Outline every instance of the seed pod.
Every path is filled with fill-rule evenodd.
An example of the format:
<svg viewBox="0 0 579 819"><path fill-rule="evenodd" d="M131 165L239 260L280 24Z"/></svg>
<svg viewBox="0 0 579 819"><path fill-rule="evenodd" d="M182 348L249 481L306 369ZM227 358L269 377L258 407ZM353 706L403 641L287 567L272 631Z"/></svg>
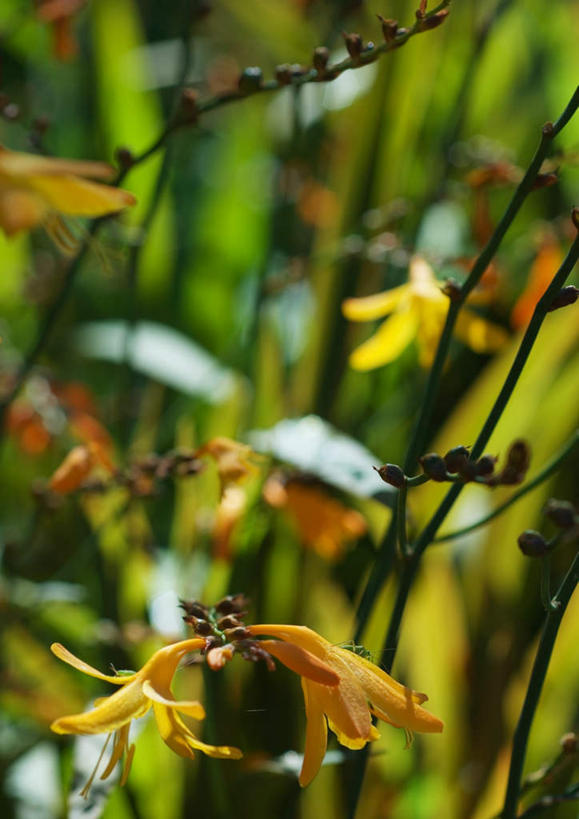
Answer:
<svg viewBox="0 0 579 819"><path fill-rule="evenodd" d="M401 488L406 482L406 477L402 469L398 466L394 464L386 464L379 468L373 467L378 473L384 482L397 488Z"/></svg>
<svg viewBox="0 0 579 819"><path fill-rule="evenodd" d="M579 295L579 289L572 285L570 285L561 289L554 297L547 311L550 312L572 304L576 302Z"/></svg>
<svg viewBox="0 0 579 819"><path fill-rule="evenodd" d="M546 516L558 527L564 529L570 529L575 525L577 518L573 505L569 502L554 499L550 499L547 503L544 511Z"/></svg>
<svg viewBox="0 0 579 819"><path fill-rule="evenodd" d="M525 530L518 538L518 544L523 554L529 557L542 557L546 555L549 550L548 544L544 537L539 532L532 530Z"/></svg>

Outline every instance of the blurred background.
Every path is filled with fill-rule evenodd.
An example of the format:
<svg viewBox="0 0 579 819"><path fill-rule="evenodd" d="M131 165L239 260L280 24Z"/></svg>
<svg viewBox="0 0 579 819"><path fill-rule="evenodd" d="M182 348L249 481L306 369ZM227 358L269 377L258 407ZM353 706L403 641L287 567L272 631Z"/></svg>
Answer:
<svg viewBox="0 0 579 819"><path fill-rule="evenodd" d="M439 278L461 280L493 231L539 141L541 125L563 112L579 77L579 6L568 0L546 6L541 0L455 1L444 24L336 80L258 94L218 107L178 131L122 181L139 202L91 236L86 221L69 221L72 245L89 244L81 270L27 381L6 415L0 474L1 719L0 724L1 815L20 819L71 816L156 819L183 817L344 817L346 768L337 743L314 783L302 792L297 784L306 718L297 677L236 661L219 674L189 666L178 674L176 692L203 700L209 717L198 729L207 739L244 748L243 761L181 760L164 745L151 721L142 720L133 769L126 788L98 780L86 802L77 796L104 738L59 739L48 730L52 719L78 711L110 688L61 665L48 649L57 640L98 668L137 668L164 641L185 637L178 598L215 602L227 592L243 592L251 598L250 622L304 623L340 644L351 639L357 601L390 515L392 495L371 466L402 462L427 378L414 342L387 366L357 373L347 356L376 329L373 323L347 323L341 301L403 285L413 254L424 256ZM174 0L162 4L148 0L4 0L0 6L0 142L8 149L116 163L120 147L137 154L157 140L185 85L203 100L234 90L245 67L259 67L268 81L280 64L311 66L313 48L327 45L331 64L347 56L342 31L382 43L378 13L411 27L416 4L400 0L252 0ZM358 816L364 819L489 819L501 808L512 740L542 622L538 567L518 551L515 538L526 527L550 533L541 510L549 496L577 502L577 450L553 476L485 528L430 548L410 597L393 674L429 697L432 711L446 722L444 734L417 738L409 750L402 732L385 725L371 753ZM479 313L504 329L510 340L491 358L454 341L428 438L430 451L472 444L506 375L525 325L575 234L569 216L579 177L579 118L560 134L545 170L559 179L530 195L484 278ZM532 445L531 478L572 438L578 420L579 323L571 308L548 316L519 385L488 447L500 456L520 436ZM6 395L63 283L69 260L41 229L0 240L0 388ZM527 772L558 756L560 737L578 724L577 598L564 618L530 739ZM449 532L481 518L513 491L474 486L466 488L444 527ZM96 445L104 455L73 491L60 490L49 480L73 447ZM248 442L257 453L244 480L221 481L217 436ZM379 599L363 641L377 663L396 585L394 577ZM427 521L442 492L429 483L409 495L411 531ZM553 558L555 579L568 567L574 546L567 544ZM563 819L577 815L571 802L548 814Z"/></svg>

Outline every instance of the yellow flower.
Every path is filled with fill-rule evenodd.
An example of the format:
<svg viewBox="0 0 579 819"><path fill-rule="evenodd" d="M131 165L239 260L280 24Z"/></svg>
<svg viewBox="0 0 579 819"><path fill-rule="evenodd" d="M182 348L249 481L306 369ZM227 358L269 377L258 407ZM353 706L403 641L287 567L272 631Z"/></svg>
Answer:
<svg viewBox="0 0 579 819"><path fill-rule="evenodd" d="M301 674L305 702L307 722L304 758L299 780L301 787L308 785L319 771L326 751L328 724L342 745L352 749L359 749L380 736L371 721L372 715L396 727L402 727L409 733L414 731L430 733L443 731L443 723L420 706L427 700L426 695L418 693L397 682L379 667L350 650L334 645L307 627L288 625L255 625L248 628L252 635L270 635L279 639L261 641L260 645L281 662ZM295 660L295 648L314 656L322 664L338 676L339 684L328 685L312 679L299 670Z"/></svg>
<svg viewBox="0 0 579 819"><path fill-rule="evenodd" d="M235 747L207 745L196 738L181 719L179 713L201 720L205 715L202 705L195 701L175 701L170 690L171 682L180 661L185 654L203 648L206 642L201 638L192 638L165 647L157 651L137 673L115 676L105 675L71 654L68 650L58 643L52 644L51 650L60 659L84 673L122 687L109 697L98 699L93 709L87 712L60 718L52 723L51 729L58 734L91 734L114 733L115 737L111 758L101 778L108 777L125 750L127 754L122 780L126 782L135 746L129 747L129 729L131 721L142 716L152 707L161 737L172 750L184 757L193 757L193 750L199 750L211 757L237 759L242 756L241 751ZM87 784L87 790L97 769Z"/></svg>
<svg viewBox="0 0 579 819"><path fill-rule="evenodd" d="M342 307L345 318L354 321L369 321L391 314L374 335L352 352L349 362L354 369L366 371L387 364L397 358L415 337L418 343L420 364L426 367L431 366L436 347L442 331L448 309L449 299L442 292L431 268L422 257L415 255L410 262L408 283L387 291L363 298L352 298L344 301ZM489 353L498 350L508 340L508 334L500 327L463 308L460 312L455 328L457 336L477 353Z"/></svg>
<svg viewBox="0 0 579 819"><path fill-rule="evenodd" d="M135 204L135 197L127 191L82 178L109 179L114 175L114 169L106 163L63 159L10 151L0 145L0 226L8 236L43 224L60 247L70 244L72 238L60 219L61 215L88 217L102 216Z"/></svg>

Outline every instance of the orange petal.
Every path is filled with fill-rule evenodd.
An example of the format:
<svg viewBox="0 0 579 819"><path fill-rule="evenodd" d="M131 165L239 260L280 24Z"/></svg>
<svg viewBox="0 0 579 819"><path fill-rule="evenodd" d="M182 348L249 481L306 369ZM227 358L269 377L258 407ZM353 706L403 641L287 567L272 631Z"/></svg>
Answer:
<svg viewBox="0 0 579 819"><path fill-rule="evenodd" d="M380 318L392 312L400 303L409 290L408 285L402 285L390 290L366 297L346 299L342 304L342 311L344 316L351 321L368 321Z"/></svg>
<svg viewBox="0 0 579 819"><path fill-rule="evenodd" d="M78 670L90 676L119 685L124 685L131 682L136 678L137 674L118 676L113 676L104 674L78 658L62 645L58 643L54 643L49 647L54 655L64 662L72 666Z"/></svg>
<svg viewBox="0 0 579 819"><path fill-rule="evenodd" d="M89 448L81 445L73 448L67 455L62 463L50 479L49 486L52 491L61 494L65 494L73 491L79 488L79 487L92 470L94 463L93 456Z"/></svg>
<svg viewBox="0 0 579 819"><path fill-rule="evenodd" d="M266 640L259 642L261 646L291 670L300 675L326 686L337 686L340 682L340 677L334 670L310 652L294 644L275 640Z"/></svg>
<svg viewBox="0 0 579 819"><path fill-rule="evenodd" d="M302 687L304 695L306 715L307 719L304 757L301 771L299 777L299 783L301 787L305 787L311 782L318 772L322 764L325 755L327 744L327 726L322 705L317 695L316 687L311 685L308 680L302 678Z"/></svg>
<svg viewBox="0 0 579 819"><path fill-rule="evenodd" d="M277 638L294 644L313 654L320 659L324 660L331 645L327 640L308 627L282 624L257 624L247 627L251 634L256 635L270 635Z"/></svg>

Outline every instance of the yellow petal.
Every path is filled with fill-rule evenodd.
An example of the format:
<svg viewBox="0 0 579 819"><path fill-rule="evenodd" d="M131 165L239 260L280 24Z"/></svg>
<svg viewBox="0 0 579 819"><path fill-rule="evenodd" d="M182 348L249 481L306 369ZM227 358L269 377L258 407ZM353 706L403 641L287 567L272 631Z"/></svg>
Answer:
<svg viewBox="0 0 579 819"><path fill-rule="evenodd" d="M316 682L328 686L335 686L339 684L340 678L336 672L310 652L292 643L274 640L265 640L260 642L260 646L264 648L292 671Z"/></svg>
<svg viewBox="0 0 579 819"><path fill-rule="evenodd" d="M308 627L283 624L258 624L247 627L252 635L270 635L294 644L309 652L320 659L324 660L331 645L327 640Z"/></svg>
<svg viewBox="0 0 579 819"><path fill-rule="evenodd" d="M323 686L317 691L322 701L324 709L333 730L342 744L352 747L349 743L357 743L363 739L362 745L355 745L360 748L369 739L372 725L367 699L361 687L355 677L350 672L345 662L340 668L340 661L336 660L335 667L341 678L340 686L334 687Z"/></svg>
<svg viewBox="0 0 579 819"><path fill-rule="evenodd" d="M47 214L48 206L39 195L33 192L17 188L2 190L0 187L0 226L9 237L23 230L28 230L39 224Z"/></svg>
<svg viewBox="0 0 579 819"><path fill-rule="evenodd" d="M90 676L119 685L124 685L131 682L136 678L137 674L118 676L105 675L75 656L62 645L58 643L53 643L50 647L53 654L63 661L84 673Z"/></svg>
<svg viewBox="0 0 579 819"><path fill-rule="evenodd" d="M71 176L50 176L33 176L26 178L27 185L40 194L45 201L55 210L65 214L83 216L100 216L114 212L135 204L136 200L132 194L124 190Z"/></svg>
<svg viewBox="0 0 579 819"><path fill-rule="evenodd" d="M375 334L360 346L354 350L350 356L350 364L355 370L366 371L390 363L398 357L408 345L416 333L418 324L417 315L413 309L409 308L395 313L383 323Z"/></svg>
<svg viewBox="0 0 579 819"><path fill-rule="evenodd" d="M115 733L113 749L108 764L99 779L104 780L110 776L128 745L128 741L130 726L130 724L126 724Z"/></svg>
<svg viewBox="0 0 579 819"><path fill-rule="evenodd" d="M19 177L23 178L33 175L75 175L108 180L114 176L115 172L114 168L106 163L97 161L61 159L26 153L13 151L0 146L0 173L10 177Z"/></svg>
<svg viewBox="0 0 579 819"><path fill-rule="evenodd" d="M205 719L205 711L202 705L196 701L177 701L173 699L169 691L167 696L155 689L147 679L143 684L143 692L146 697L169 708L173 708L198 720Z"/></svg>
<svg viewBox="0 0 579 819"><path fill-rule="evenodd" d="M461 340L477 353L491 353L503 347L509 339L509 334L501 327L475 314L467 309L463 309L459 314L456 325L456 334Z"/></svg>
<svg viewBox="0 0 579 819"><path fill-rule="evenodd" d="M158 650L147 662L139 672L139 678L143 681L148 680L155 690L170 692L170 686L177 667L180 661L186 654L200 649L205 646L205 640L201 638L192 638L168 645Z"/></svg>
<svg viewBox="0 0 579 819"><path fill-rule="evenodd" d="M169 708L154 701L153 706L158 728L162 738L171 749L180 755L189 758L193 757L192 749L199 750L211 757L218 758L238 759L242 757L242 753L238 748L227 746L214 746L203 743L194 736L173 708Z"/></svg>
<svg viewBox="0 0 579 819"><path fill-rule="evenodd" d="M333 646L331 651L342 655L345 661L350 660L350 667L352 672L357 678L362 685L375 683L389 688L404 698L410 696L415 703L420 704L428 700L427 694L416 692L398 682L378 666L374 663L359 655L338 646Z"/></svg>
<svg viewBox="0 0 579 819"><path fill-rule="evenodd" d="M51 730L60 734L95 734L116 731L131 720L141 716L149 709L151 702L143 695L141 683L137 679L113 694L91 711L61 718L52 723Z"/></svg>
<svg viewBox="0 0 579 819"><path fill-rule="evenodd" d="M368 321L383 317L394 310L408 292L408 285L401 285L401 286L373 295L367 297L346 299L342 304L342 311L344 316L351 321Z"/></svg>
<svg viewBox="0 0 579 819"><path fill-rule="evenodd" d="M302 687L304 695L306 715L307 719L304 757L301 771L299 777L299 783L301 787L305 787L311 782L318 772L322 764L325 755L327 744L327 725L322 706L317 695L316 689L306 679L302 679Z"/></svg>

